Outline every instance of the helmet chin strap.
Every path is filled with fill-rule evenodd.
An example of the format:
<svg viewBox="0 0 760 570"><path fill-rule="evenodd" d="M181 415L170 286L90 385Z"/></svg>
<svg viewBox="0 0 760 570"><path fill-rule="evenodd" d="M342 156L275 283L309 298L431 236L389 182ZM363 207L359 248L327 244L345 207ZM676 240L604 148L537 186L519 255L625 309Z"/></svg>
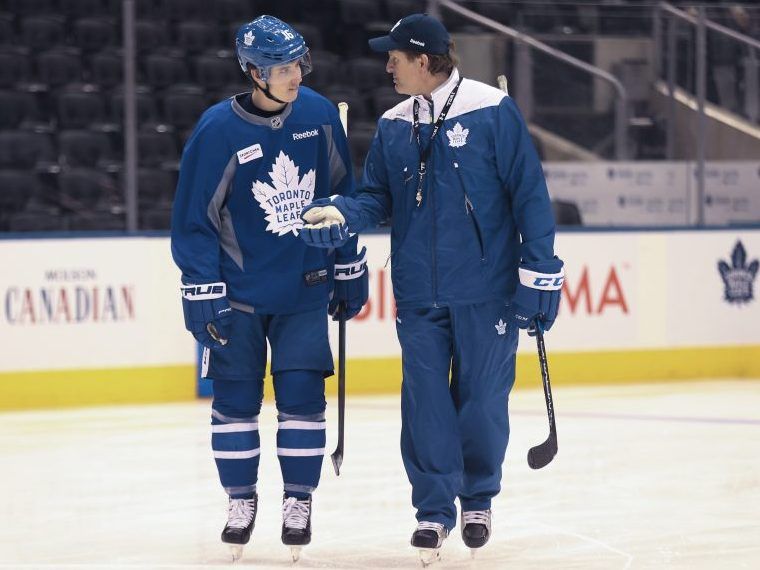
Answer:
<svg viewBox="0 0 760 570"><path fill-rule="evenodd" d="M287 101L283 101L272 94L269 87L268 81L263 81L264 85L263 87L258 84L253 75L253 67L249 65L249 70L248 74L254 86L262 91L267 98L271 100L280 104L287 105Z"/></svg>
<svg viewBox="0 0 760 570"><path fill-rule="evenodd" d="M265 82L265 84L264 88L260 88L266 97L273 101L274 101L281 104L287 104L287 102L283 101L272 94L269 88L268 82Z"/></svg>

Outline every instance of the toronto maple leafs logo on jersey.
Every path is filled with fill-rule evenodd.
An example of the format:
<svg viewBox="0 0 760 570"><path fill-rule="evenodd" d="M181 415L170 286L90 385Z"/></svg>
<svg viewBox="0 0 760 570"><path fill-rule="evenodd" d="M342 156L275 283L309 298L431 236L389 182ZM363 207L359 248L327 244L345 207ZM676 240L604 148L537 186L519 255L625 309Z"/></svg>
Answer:
<svg viewBox="0 0 760 570"><path fill-rule="evenodd" d="M499 319L498 323L494 325L496 329L497 333L497 335L502 335L506 334L506 330L507 324L501 319Z"/></svg>
<svg viewBox="0 0 760 570"><path fill-rule="evenodd" d="M458 121L454 126L452 130L447 130L446 133L449 139L449 145L452 147L461 147L465 145L467 141L467 137L469 133L469 129L464 129Z"/></svg>
<svg viewBox="0 0 760 570"><path fill-rule="evenodd" d="M315 182L315 170L311 169L299 178L299 167L281 150L269 173L272 184L255 180L252 186L252 192L261 207L266 213L265 219L268 223L266 230L281 236L285 235L291 232L296 236L303 225L300 215L303 208L313 201Z"/></svg>
<svg viewBox="0 0 760 570"><path fill-rule="evenodd" d="M753 300L753 287L754 281L760 267L760 263L757 258L747 265L747 255L744 247L741 241L737 241L731 255L731 265L722 259L718 263L718 269L725 286L724 298L727 302L739 304L748 303Z"/></svg>

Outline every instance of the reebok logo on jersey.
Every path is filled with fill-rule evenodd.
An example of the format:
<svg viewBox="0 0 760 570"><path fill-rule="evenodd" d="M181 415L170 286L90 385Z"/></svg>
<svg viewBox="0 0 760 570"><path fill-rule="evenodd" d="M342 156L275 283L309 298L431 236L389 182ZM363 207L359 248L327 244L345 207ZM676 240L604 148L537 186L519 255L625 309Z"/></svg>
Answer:
<svg viewBox="0 0 760 570"><path fill-rule="evenodd" d="M293 133L293 140L300 140L316 136L319 134L317 128L312 130L299 133Z"/></svg>
<svg viewBox="0 0 760 570"><path fill-rule="evenodd" d="M243 164L263 156L263 153L260 144L256 144L237 151L237 155L239 164Z"/></svg>

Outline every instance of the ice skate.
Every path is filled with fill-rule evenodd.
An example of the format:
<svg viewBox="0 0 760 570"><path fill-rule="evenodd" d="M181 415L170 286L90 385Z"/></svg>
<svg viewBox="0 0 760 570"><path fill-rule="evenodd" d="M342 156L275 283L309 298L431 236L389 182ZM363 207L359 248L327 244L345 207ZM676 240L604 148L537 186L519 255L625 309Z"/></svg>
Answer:
<svg viewBox="0 0 760 570"><path fill-rule="evenodd" d="M236 499L230 498L228 508L228 521L221 535L221 540L225 543L229 544L233 563L242 557L243 548L249 541L251 533L254 527L257 510L257 493L251 499Z"/></svg>
<svg viewBox="0 0 760 570"><path fill-rule="evenodd" d="M433 522L420 521L412 536L411 542L412 546L418 549L420 562L424 568L440 559L440 549L444 539L448 536L448 532L442 524Z"/></svg>
<svg viewBox="0 0 760 570"><path fill-rule="evenodd" d="M307 499L300 499L285 496L283 500L282 511L283 519L282 534L281 538L284 545L289 546L291 550L292 561L295 562L300 558L300 552L302 547L310 543L311 537L311 499L310 495Z"/></svg>
<svg viewBox="0 0 760 570"><path fill-rule="evenodd" d="M474 511L462 511L461 518L461 532L463 541L467 547L471 548L471 556L474 557L477 550L486 544L490 538L491 530L491 509L486 510Z"/></svg>

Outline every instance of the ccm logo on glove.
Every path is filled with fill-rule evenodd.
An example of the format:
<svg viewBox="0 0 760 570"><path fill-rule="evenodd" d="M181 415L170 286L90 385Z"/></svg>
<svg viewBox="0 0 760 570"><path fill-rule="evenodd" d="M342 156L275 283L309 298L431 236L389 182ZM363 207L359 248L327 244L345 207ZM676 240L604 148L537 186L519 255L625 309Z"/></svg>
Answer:
<svg viewBox="0 0 760 570"><path fill-rule="evenodd" d="M564 272L549 274L540 273L520 267L519 272L520 284L535 289L547 290L548 291L561 289L564 282Z"/></svg>

